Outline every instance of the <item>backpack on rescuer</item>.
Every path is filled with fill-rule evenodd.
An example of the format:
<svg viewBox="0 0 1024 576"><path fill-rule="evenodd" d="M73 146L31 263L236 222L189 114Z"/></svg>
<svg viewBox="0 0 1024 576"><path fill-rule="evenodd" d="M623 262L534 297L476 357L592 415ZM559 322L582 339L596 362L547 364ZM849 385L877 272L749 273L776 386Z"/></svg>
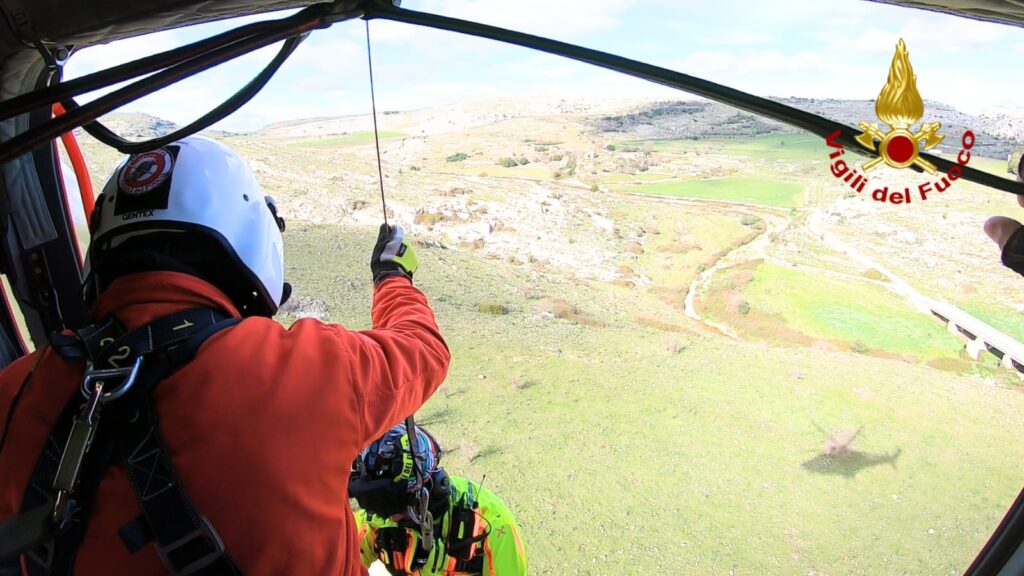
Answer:
<svg viewBox="0 0 1024 576"><path fill-rule="evenodd" d="M241 575L210 522L197 511L177 478L159 431L150 393L162 380L189 362L209 337L240 322L222 310L196 308L168 315L129 332L112 317L73 332L51 336L53 350L66 362L84 362L85 368L80 390L65 406L31 475L18 516L0 525L0 576L21 573L22 564L30 576L70 574L85 533L96 489L115 454L121 457L144 514L121 528L119 536L133 553L152 543L163 564L176 576ZM283 279L283 221L270 197L264 197L246 163L227 147L206 138L190 137L154 151L133 155L120 165L108 181L90 217L91 242L88 254L84 298L90 305L111 280L124 273L159 269L168 256L160 252L126 266L135 248L172 245L179 239L205 242L212 252L190 255L191 267L226 293L244 316L272 316L287 298L291 288Z"/></svg>

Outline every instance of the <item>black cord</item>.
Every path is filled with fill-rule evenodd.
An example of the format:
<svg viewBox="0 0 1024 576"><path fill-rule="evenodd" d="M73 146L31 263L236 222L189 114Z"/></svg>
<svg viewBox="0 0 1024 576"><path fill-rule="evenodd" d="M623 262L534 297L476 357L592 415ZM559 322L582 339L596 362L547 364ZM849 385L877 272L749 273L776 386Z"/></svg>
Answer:
<svg viewBox="0 0 1024 576"><path fill-rule="evenodd" d="M140 80L29 130L0 145L0 164L30 151L41 144L130 102L142 97L152 92L244 54L291 36L303 34L320 25L318 18L289 29L280 30L269 34L250 37L207 53L203 58L197 58L177 65Z"/></svg>
<svg viewBox="0 0 1024 576"><path fill-rule="evenodd" d="M201 131L230 115L250 100L265 86L287 58L292 54L297 47L309 34L291 38L286 41L272 61L256 76L241 89L211 111L189 124L164 136L143 141L130 141L118 135L97 120L82 125L83 129L102 143L126 154L131 154L155 149ZM66 109L70 111L80 106L70 99L63 102Z"/></svg>
<svg viewBox="0 0 1024 576"><path fill-rule="evenodd" d="M380 149L380 144L375 103L374 81L373 76L371 46L369 30L369 21L364 21L366 28L366 41L368 61L369 79L371 95L371 103L375 142L377 163L382 206L385 226L387 226L387 209L383 182L382 165Z"/></svg>
<svg viewBox="0 0 1024 576"><path fill-rule="evenodd" d="M295 16L275 21L262 32L245 36L232 42L225 42L223 37L217 42L199 44L218 47L190 57L181 62L82 106L78 106L64 115L43 123L0 144L0 164L26 153L45 142L86 123L90 123L110 111L178 81L249 52L290 37L301 36L316 28L325 28L336 22L357 17L362 14L361 10L337 11L339 4L318 4L309 7ZM205 128L202 123L221 117L234 110L255 94L269 78L262 74L232 98L197 122L190 124L188 128L195 131ZM31 108L43 107L54 102L36 100ZM275 59L268 72L272 74L281 63ZM290 53L291 47L282 47L282 59ZM178 130L176 136L188 135ZM184 55L190 47L184 47Z"/></svg>
<svg viewBox="0 0 1024 576"><path fill-rule="evenodd" d="M201 41L140 59L21 95L0 103L0 120L30 111L43 105L63 101L71 97L113 85L200 57L210 51L248 37L266 32L282 25L280 21L260 22L234 29Z"/></svg>

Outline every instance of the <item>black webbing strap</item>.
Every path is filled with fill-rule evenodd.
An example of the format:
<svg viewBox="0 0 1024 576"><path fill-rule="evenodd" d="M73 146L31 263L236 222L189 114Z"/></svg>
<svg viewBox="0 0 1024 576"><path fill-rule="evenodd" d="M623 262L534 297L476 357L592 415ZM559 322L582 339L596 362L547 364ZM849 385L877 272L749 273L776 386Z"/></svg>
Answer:
<svg viewBox="0 0 1024 576"><path fill-rule="evenodd" d="M92 445L83 465L80 483L73 502L78 507L69 526L57 527L40 522L40 507L52 511L54 503L54 481L74 419L81 412L83 401L76 392L68 402L47 440L31 476L19 516L0 526L0 575L20 572L18 554L8 558L11 547L31 543L32 533L40 544L30 551L21 550L30 576L71 573L76 551L84 537L93 497L116 449L120 448L134 488L147 517L151 517L145 496L153 492L154 480L166 478L169 484L177 487L179 511L170 513L163 507L153 512L152 518L180 516L186 519L170 522L168 531L159 525L150 526L156 537L158 554L173 573L211 575L240 573L227 555L209 524L198 515L174 476L169 457L163 447L149 401L149 393L162 379L191 360L199 348L210 336L241 321L218 311L200 308L169 315L128 333L114 321L106 321L81 329L76 336L56 335L51 342L58 354L67 360L94 359L97 368L126 365L139 355L147 358L132 390L106 408ZM147 437L155 444L160 463L152 466L152 475L132 469L154 463ZM216 559L202 545L207 534L212 548L220 549ZM5 540L4 534L18 534L21 541ZM138 427L138 421L146 421L148 428ZM159 500L165 507L170 500Z"/></svg>
<svg viewBox="0 0 1024 576"><path fill-rule="evenodd" d="M238 575L242 572L226 553L220 538L207 519L198 513L177 477L158 428L155 408L148 393L156 384L177 368L190 361L203 341L216 332L238 322L238 319L229 319L215 324L191 339L186 345L173 348L151 365L144 374L146 380L138 381L136 394L142 401L135 412L137 417L123 419L117 444L124 460L127 473L145 515L145 526L155 539L156 551L164 564L174 575Z"/></svg>

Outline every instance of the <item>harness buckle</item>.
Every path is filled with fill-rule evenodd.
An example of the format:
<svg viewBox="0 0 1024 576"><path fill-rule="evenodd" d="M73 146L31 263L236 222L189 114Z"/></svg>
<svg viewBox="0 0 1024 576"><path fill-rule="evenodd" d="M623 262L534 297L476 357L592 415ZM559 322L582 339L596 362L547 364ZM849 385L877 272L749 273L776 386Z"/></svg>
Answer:
<svg viewBox="0 0 1024 576"><path fill-rule="evenodd" d="M81 392L86 398L90 397L95 389L94 382L100 383L115 378L121 379L120 386L110 386L110 391L104 391L99 398L100 403L105 404L118 399L130 390L134 385L143 362L143 356L139 356L134 361L132 365L128 367L107 369L94 369L91 363L87 367L81 387Z"/></svg>
<svg viewBox="0 0 1024 576"><path fill-rule="evenodd" d="M173 542L163 546L159 541L155 542L155 549L162 562L167 568L171 569L174 576L188 576L196 573L220 559L226 553L221 538L205 516L199 516L201 527ZM197 546L205 545L213 549L212 550L195 559L181 558L172 558L176 551L188 547L192 553ZM185 564L179 568L180 560L186 560Z"/></svg>

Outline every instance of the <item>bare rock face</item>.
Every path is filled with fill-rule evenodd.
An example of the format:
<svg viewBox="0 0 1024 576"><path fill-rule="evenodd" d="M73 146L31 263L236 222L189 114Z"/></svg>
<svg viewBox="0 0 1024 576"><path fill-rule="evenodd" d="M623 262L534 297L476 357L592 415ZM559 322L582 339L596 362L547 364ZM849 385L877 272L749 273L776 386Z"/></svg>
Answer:
<svg viewBox="0 0 1024 576"><path fill-rule="evenodd" d="M778 133L799 133L795 129L777 122L758 117L715 102L699 100L691 101L658 102L624 114L604 116L594 122L595 128L602 132L619 133L633 139L699 139L723 137L746 138ZM947 138L941 148L943 152L955 154L959 150L960 137L968 129L976 134L975 152L990 157L1005 157L1024 136L1024 113L1019 109L999 109L980 115L967 114L937 101L925 101L926 121L939 121ZM783 104L824 116L832 120L852 126L875 118L874 100L819 99L818 98L775 98Z"/></svg>
<svg viewBox="0 0 1024 576"><path fill-rule="evenodd" d="M102 122L109 128L122 136L132 138L150 138L163 136L177 129L178 125L173 122L144 113L134 112L132 113L112 113L102 118Z"/></svg>

